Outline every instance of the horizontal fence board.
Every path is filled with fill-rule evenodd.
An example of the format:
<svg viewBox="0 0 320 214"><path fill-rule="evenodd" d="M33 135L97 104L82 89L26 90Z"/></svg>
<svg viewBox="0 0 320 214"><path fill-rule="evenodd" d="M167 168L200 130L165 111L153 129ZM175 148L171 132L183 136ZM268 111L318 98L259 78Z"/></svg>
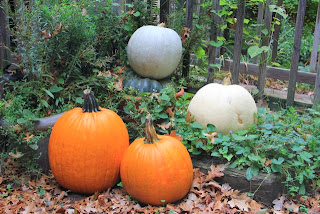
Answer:
<svg viewBox="0 0 320 214"><path fill-rule="evenodd" d="M288 82L289 76L290 69L279 68L267 66L267 77L270 78L282 80L287 80ZM311 85L315 85L316 75L316 73L314 73L298 71L297 76L297 82L302 83L310 84ZM250 63L246 63L242 62L240 64L239 70L240 68L240 73L245 73L256 76L258 75L258 65ZM221 70L226 70L231 72L232 71L232 67L233 61L231 60L223 60L217 57L215 63L220 64L221 64ZM194 56L196 55L191 55L191 60L194 65L201 63L201 60L199 60Z"/></svg>
<svg viewBox="0 0 320 214"><path fill-rule="evenodd" d="M305 94L301 94L295 93L294 101L296 105L308 107L312 107L312 106L314 102L314 96L310 96ZM271 88L265 88L264 91L263 96L269 97L270 98L274 98L277 100L279 99L285 101L287 98L287 90L279 90ZM252 85L248 85L240 83L239 85L243 87L249 91L250 93L255 90L257 90L257 86ZM201 82L205 83L206 82L206 78L202 76L199 76L191 75L191 77L196 79ZM191 93L195 93L200 89L198 88L192 88L187 90ZM222 80L216 79L215 78L214 83L222 83Z"/></svg>
<svg viewBox="0 0 320 214"><path fill-rule="evenodd" d="M288 80L290 71L289 69L278 68L274 67L269 67L268 65L267 70L267 77L282 80ZM297 82L310 84L311 85L315 85L316 74L307 72L298 71L297 76ZM258 65L250 63L243 63L243 61L240 65L239 70L240 68L240 73L248 73L248 74L257 76L258 74ZM232 60L224 60L223 62L222 60L222 65L221 69L231 71L232 69L232 64L233 64ZM217 58L215 63L219 63L222 59Z"/></svg>

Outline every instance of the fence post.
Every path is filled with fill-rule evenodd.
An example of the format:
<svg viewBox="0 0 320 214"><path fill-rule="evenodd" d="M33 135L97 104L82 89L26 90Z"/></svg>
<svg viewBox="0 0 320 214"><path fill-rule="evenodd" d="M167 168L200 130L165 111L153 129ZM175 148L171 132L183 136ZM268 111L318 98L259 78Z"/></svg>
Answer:
<svg viewBox="0 0 320 214"><path fill-rule="evenodd" d="M193 0L187 0L186 3L186 24L185 26L191 30L192 30L193 12ZM183 59L182 74L183 77L188 77L189 73L190 63L190 53L188 50L184 55Z"/></svg>
<svg viewBox="0 0 320 214"><path fill-rule="evenodd" d="M261 31L264 15L264 4L263 2L259 2L258 10L257 25L257 36L260 40L261 36ZM258 56L257 56L253 58L253 62L254 64L257 63Z"/></svg>
<svg viewBox="0 0 320 214"><path fill-rule="evenodd" d="M219 18L216 14L217 11L219 7L220 0L217 0L212 2L212 8L213 12L211 12L211 17L210 36L210 41L212 41L216 42L217 40L217 34L218 32L217 25L219 22ZM214 74L215 68L210 65L215 64L216 54L216 52L217 48L209 43L208 46L208 52L209 56L208 61L208 66L207 83L212 83L214 79Z"/></svg>
<svg viewBox="0 0 320 214"><path fill-rule="evenodd" d="M291 107L294 103L294 99L296 86L296 75L297 75L299 59L300 55L301 41L303 32L304 20L306 8L306 0L299 0L298 12L297 15L295 31L294 42L292 54L291 64L289 78L289 82L287 98L287 105Z"/></svg>
<svg viewBox="0 0 320 214"><path fill-rule="evenodd" d="M234 84L238 84L239 80L239 72L240 62L241 52L242 40L243 28L245 12L245 0L238 0L237 3L237 11L236 13L237 23L235 35L234 46L233 66L232 73L232 83Z"/></svg>
<svg viewBox="0 0 320 214"><path fill-rule="evenodd" d="M278 19L280 23L279 25L275 25L274 30L273 38L272 51L272 60L270 61L275 62L276 56L277 58L278 47L278 43L280 32L281 22L282 16L278 14L276 14L276 18ZM278 0L277 5L279 7L281 7L283 3L283 0Z"/></svg>
<svg viewBox="0 0 320 214"><path fill-rule="evenodd" d="M170 4L169 0L160 0L160 23L167 23L168 16L169 14L169 10Z"/></svg>
<svg viewBox="0 0 320 214"><path fill-rule="evenodd" d="M7 1L0 0L0 69L2 70L9 64L10 60L10 39L8 18L7 14L8 6Z"/></svg>
<svg viewBox="0 0 320 214"><path fill-rule="evenodd" d="M316 71L317 59L318 49L319 45L320 31L320 2L319 0L317 12L316 24L314 34L313 47L311 57L310 68L310 72L314 72Z"/></svg>
<svg viewBox="0 0 320 214"><path fill-rule="evenodd" d="M113 0L113 4L114 3L112 6L112 11L116 14L114 15L120 16L121 14L121 0Z"/></svg>
<svg viewBox="0 0 320 214"><path fill-rule="evenodd" d="M268 52L263 51L261 54L261 59L259 63L259 69L258 67L259 72L258 79L258 85L257 87L260 93L261 94L262 94L265 87L266 78L267 68L267 62ZM266 36L265 34L262 39L262 46L269 46L270 38L270 32L272 17L272 15L270 11L269 6L272 2L272 0L267 0L266 3L264 18L264 24L265 30L266 28L268 32Z"/></svg>
<svg viewBox="0 0 320 214"><path fill-rule="evenodd" d="M320 105L320 55L319 53L318 64L317 74L316 76L315 87L314 100L313 107L315 107L319 105Z"/></svg>

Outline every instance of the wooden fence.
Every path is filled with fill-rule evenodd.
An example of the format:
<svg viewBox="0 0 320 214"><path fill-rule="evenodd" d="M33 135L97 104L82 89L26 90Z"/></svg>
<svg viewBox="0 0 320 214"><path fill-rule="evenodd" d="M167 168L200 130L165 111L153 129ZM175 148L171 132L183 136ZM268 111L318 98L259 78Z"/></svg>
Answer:
<svg viewBox="0 0 320 214"><path fill-rule="evenodd" d="M244 18L246 11L246 0L237 0L238 5L236 13L237 23L235 31L233 59L225 62L232 71L232 82L238 85L240 72L247 72L250 74L258 76L258 82L257 89L263 94L267 77L289 81L287 100L287 105L293 105L297 82L301 82L313 85L315 85L315 90L313 102L314 106L320 105L320 65L317 66L320 60L320 55L318 51L320 32L320 2L319 2L314 34L314 39L310 65L311 73L299 72L298 68L299 59L306 7L307 0L299 0L295 31L294 42L290 69L283 69L272 67L268 67L268 52L262 52L259 60L256 56L253 61L254 63L259 62L258 64L249 64L240 62L243 37ZM259 3L259 7L257 19L257 36L261 38L261 30L264 29L268 30L267 36L263 36L261 42L261 46L269 46L271 38L272 40L272 53L271 62L276 60L278 49L278 41L280 33L280 25L275 25L274 32L271 33L272 18L274 15L281 21L281 15L270 13L269 5L273 4L275 0L266 0L263 2ZM200 9L200 4L206 0L181 0L175 1L171 0L159 0L160 14L159 16L160 22L165 22L170 11L172 9L171 5L176 3L183 4L186 9L185 27L190 28L192 33L194 13L199 13ZM7 0L0 0L0 69L4 68L10 60L10 53L8 50L10 43L8 29L8 17L6 12ZM217 23L223 21L215 13L211 13L211 18L212 22L208 28L210 27L210 41L217 41L217 36L223 34L227 35L228 28L222 32L217 27ZM208 52L208 65L216 63L220 55L220 51L216 47L209 45ZM191 53L187 50L182 61L183 76L188 76L191 62L190 57ZM208 66L208 71L207 82L213 82L213 78L217 68ZM130 0L114 0L114 2L119 3L121 7L114 7L119 14L124 7L124 3L130 3ZM212 0L212 10L220 10L220 0ZM277 0L277 6L282 6L283 0ZM145 0L148 3L155 1Z"/></svg>

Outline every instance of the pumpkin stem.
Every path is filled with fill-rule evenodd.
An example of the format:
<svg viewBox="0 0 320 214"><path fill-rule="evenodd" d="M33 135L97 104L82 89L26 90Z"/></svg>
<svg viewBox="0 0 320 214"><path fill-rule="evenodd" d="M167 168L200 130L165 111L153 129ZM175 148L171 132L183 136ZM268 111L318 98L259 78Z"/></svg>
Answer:
<svg viewBox="0 0 320 214"><path fill-rule="evenodd" d="M145 120L145 135L146 135L145 139L145 143L149 144L153 144L154 142L159 141L159 137L158 139L157 134L153 125L153 123L151 115L148 115Z"/></svg>
<svg viewBox="0 0 320 214"><path fill-rule="evenodd" d="M231 85L231 79L229 77L225 77L222 82L222 85Z"/></svg>
<svg viewBox="0 0 320 214"><path fill-rule="evenodd" d="M84 97L84 105L82 109L82 112L91 112L89 113L101 111L101 109L100 109L97 101L95 97L93 92L89 89L87 89L83 91Z"/></svg>
<svg viewBox="0 0 320 214"><path fill-rule="evenodd" d="M166 24L162 22L163 23L161 23L156 26L161 27L165 27L166 25Z"/></svg>
<svg viewBox="0 0 320 214"><path fill-rule="evenodd" d="M231 83L232 73L230 72L228 72L224 79L223 78L222 85L231 85Z"/></svg>

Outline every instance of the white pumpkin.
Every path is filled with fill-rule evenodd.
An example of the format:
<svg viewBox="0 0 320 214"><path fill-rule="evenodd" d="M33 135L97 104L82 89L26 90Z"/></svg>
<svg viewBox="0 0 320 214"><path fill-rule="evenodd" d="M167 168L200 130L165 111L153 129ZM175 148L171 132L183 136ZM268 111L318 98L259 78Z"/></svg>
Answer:
<svg viewBox="0 0 320 214"><path fill-rule="evenodd" d="M205 128L208 124L212 124L216 126L218 132L229 135L230 131L235 131L247 129L249 125L254 124L254 114L258 111L254 100L250 93L246 89L241 86L237 85L224 85L216 83L211 83L201 88L195 95L191 101L189 105L188 110L194 117L194 121L201 123Z"/></svg>
<svg viewBox="0 0 320 214"><path fill-rule="evenodd" d="M160 26L148 26L150 25L141 27L134 32L129 41L127 49L128 58L131 66L137 74L143 77L146 77L154 79L162 79L170 75L175 70L179 63L182 55L182 44L181 40L179 36L174 30Z"/></svg>

